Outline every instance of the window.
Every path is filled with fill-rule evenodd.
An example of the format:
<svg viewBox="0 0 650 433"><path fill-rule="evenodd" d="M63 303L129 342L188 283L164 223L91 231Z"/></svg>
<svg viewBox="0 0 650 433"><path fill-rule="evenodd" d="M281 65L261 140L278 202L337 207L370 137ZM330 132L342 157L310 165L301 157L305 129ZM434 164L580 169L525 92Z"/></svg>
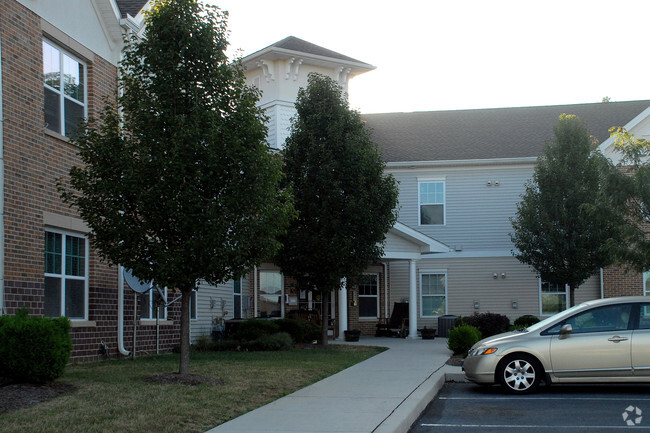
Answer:
<svg viewBox="0 0 650 433"><path fill-rule="evenodd" d="M88 242L86 237L57 231L47 230L45 236L44 315L50 317L66 316L70 319L87 319L87 304L88 280L87 276L88 262Z"/></svg>
<svg viewBox="0 0 650 433"><path fill-rule="evenodd" d="M44 101L45 127L50 130L66 136L73 136L78 129L79 120L86 116L86 68L84 64L48 41L43 40Z"/></svg>
<svg viewBox="0 0 650 433"><path fill-rule="evenodd" d="M242 318L241 312L242 308L241 280L242 279L236 279L233 283L233 303L234 307L233 316L236 320Z"/></svg>
<svg viewBox="0 0 650 433"><path fill-rule="evenodd" d="M567 307L567 287L563 285L554 284L540 279L540 295L541 315L552 315L565 310Z"/></svg>
<svg viewBox="0 0 650 433"><path fill-rule="evenodd" d="M420 276L421 300L420 298L421 312L421 317L434 317L446 314L446 272L434 272L428 273L422 273Z"/></svg>
<svg viewBox="0 0 650 433"><path fill-rule="evenodd" d="M378 294L379 278L379 274L364 274L361 278L358 285L359 297L359 318L377 318L379 309L379 298Z"/></svg>
<svg viewBox="0 0 650 433"><path fill-rule="evenodd" d="M618 304L595 308L575 315L563 322L572 326L572 333L603 332L620 331L627 330L628 328L632 304Z"/></svg>
<svg viewBox="0 0 650 433"><path fill-rule="evenodd" d="M197 320L197 291L193 290L191 294L190 305L190 319L193 320Z"/></svg>
<svg viewBox="0 0 650 433"><path fill-rule="evenodd" d="M428 181L419 183L419 193L420 225L445 225L445 183L442 181Z"/></svg>
<svg viewBox="0 0 650 433"><path fill-rule="evenodd" d="M650 296L650 271L647 271L643 272L643 284L644 296Z"/></svg>
<svg viewBox="0 0 650 433"><path fill-rule="evenodd" d="M158 319L165 320L167 316L167 309L166 305L167 299L167 290L166 288L158 290L153 286L149 291L143 294L140 306L140 318L146 320L156 320L156 312L158 312Z"/></svg>
<svg viewBox="0 0 650 433"><path fill-rule="evenodd" d="M260 271L260 294L259 313L261 317L282 317L282 302L283 293L282 274L277 271Z"/></svg>

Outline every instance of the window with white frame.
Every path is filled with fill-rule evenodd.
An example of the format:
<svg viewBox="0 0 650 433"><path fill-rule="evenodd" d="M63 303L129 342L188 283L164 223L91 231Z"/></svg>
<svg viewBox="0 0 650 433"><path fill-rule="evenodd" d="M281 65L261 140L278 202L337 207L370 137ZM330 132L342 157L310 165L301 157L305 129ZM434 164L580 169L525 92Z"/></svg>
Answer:
<svg viewBox="0 0 650 433"><path fill-rule="evenodd" d="M69 137L76 133L80 120L86 116L86 68L85 64L49 41L43 40L44 105L45 127L50 130Z"/></svg>
<svg viewBox="0 0 650 433"><path fill-rule="evenodd" d="M419 191L419 219L420 225L445 225L445 181L420 181L418 185Z"/></svg>
<svg viewBox="0 0 650 433"><path fill-rule="evenodd" d="M167 299L167 288L161 288L160 292L156 287L152 287L151 289L142 295L140 306L140 318L144 320L155 320L157 318L161 320L165 320L167 316L167 309L166 305Z"/></svg>
<svg viewBox="0 0 650 433"><path fill-rule="evenodd" d="M442 271L428 271L420 274L420 303L421 309L420 313L421 317L434 317L441 316L446 314L446 305L447 283L446 272Z"/></svg>
<svg viewBox="0 0 650 433"><path fill-rule="evenodd" d="M643 284L644 296L650 296L650 271L647 271L643 272Z"/></svg>
<svg viewBox="0 0 650 433"><path fill-rule="evenodd" d="M283 287L282 274L278 271L260 271L260 294L259 313L261 317L282 317L282 309Z"/></svg>
<svg viewBox="0 0 650 433"><path fill-rule="evenodd" d="M242 302L241 283L241 279L235 279L233 282L233 310L234 308L233 314L233 318L238 319L242 318Z"/></svg>
<svg viewBox="0 0 650 433"><path fill-rule="evenodd" d="M55 317L66 316L72 320L87 320L88 288L88 241L85 236L54 230L46 230L45 235L45 255L44 292L44 315L48 317Z"/></svg>
<svg viewBox="0 0 650 433"><path fill-rule="evenodd" d="M545 281L540 278L540 315L552 315L565 310L567 307L567 286L562 284L556 284Z"/></svg>
<svg viewBox="0 0 650 433"><path fill-rule="evenodd" d="M379 274L364 274L360 279L358 286L359 312L359 318L377 318L379 309L379 298L378 294L379 282Z"/></svg>

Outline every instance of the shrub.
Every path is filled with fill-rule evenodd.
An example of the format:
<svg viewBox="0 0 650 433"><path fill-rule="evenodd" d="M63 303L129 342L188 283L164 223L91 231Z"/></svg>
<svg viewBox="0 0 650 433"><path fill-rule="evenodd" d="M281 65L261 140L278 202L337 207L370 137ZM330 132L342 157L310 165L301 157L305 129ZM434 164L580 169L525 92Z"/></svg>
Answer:
<svg viewBox="0 0 650 433"><path fill-rule="evenodd" d="M321 330L320 326L316 323L311 321L303 321L303 326L304 332L303 343L311 343L314 341L320 341L321 337Z"/></svg>
<svg viewBox="0 0 650 433"><path fill-rule="evenodd" d="M485 312L487 313L476 313L472 316L465 317L462 321L462 325L468 325L476 327L480 331L483 338L486 338L509 330L510 322L507 316L495 313Z"/></svg>
<svg viewBox="0 0 650 433"><path fill-rule="evenodd" d="M466 355L469 349L477 342L481 339L481 333L476 327L469 325L462 325L453 328L449 331L448 342L448 348L456 355L462 354Z"/></svg>
<svg viewBox="0 0 650 433"><path fill-rule="evenodd" d="M70 357L72 350L72 343L70 335L70 321L64 317L57 318L29 317L27 309L20 309L15 316L0 316L0 375L19 381L39 384L51 381L61 376Z"/></svg>
<svg viewBox="0 0 650 433"><path fill-rule="evenodd" d="M206 352L215 350L215 344L209 336L202 335L198 337L192 345L191 349L197 352Z"/></svg>
<svg viewBox="0 0 650 433"><path fill-rule="evenodd" d="M514 325L515 329L526 328L540 321L540 319L535 316L531 315L524 315L519 317L514 321Z"/></svg>
<svg viewBox="0 0 650 433"><path fill-rule="evenodd" d="M279 326L272 320L249 319L239 324L236 332L232 337L232 339L242 342L253 341L263 336L268 336L279 332L280 330Z"/></svg>
<svg viewBox="0 0 650 433"><path fill-rule="evenodd" d="M284 332L290 335L294 343L302 343L304 339L305 331L303 324L307 322L303 320L293 319L284 318L286 319L279 319L274 321L278 325L280 332Z"/></svg>
<svg viewBox="0 0 650 433"><path fill-rule="evenodd" d="M274 351L287 350L291 349L293 345L293 341L290 335L285 332L281 332L271 335L264 335L252 341L247 342L242 345L242 349L252 351Z"/></svg>

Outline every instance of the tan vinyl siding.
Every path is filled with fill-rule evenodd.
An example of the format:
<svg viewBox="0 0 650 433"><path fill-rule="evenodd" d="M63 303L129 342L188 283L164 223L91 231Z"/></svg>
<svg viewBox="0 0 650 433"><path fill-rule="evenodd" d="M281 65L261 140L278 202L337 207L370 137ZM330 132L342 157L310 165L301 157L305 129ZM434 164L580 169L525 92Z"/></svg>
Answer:
<svg viewBox="0 0 650 433"><path fill-rule="evenodd" d="M491 312L507 315L511 321L522 315L529 314L540 317L539 282L536 274L530 267L521 264L514 256L498 257L422 259L417 262L416 275L418 311L418 327L436 323L435 319L420 318L419 305L419 279L422 271L445 271L447 276L447 314L467 316L476 313ZM408 260L390 262L391 304L408 298L409 278ZM596 274L576 290L576 303L592 299L600 298L600 277ZM479 302L479 309L474 308L474 302ZM517 302L517 309L512 306L512 301ZM496 272L498 278L493 278Z"/></svg>
<svg viewBox="0 0 650 433"><path fill-rule="evenodd" d="M197 319L191 321L191 340L193 341L200 336L210 336L212 328L212 319L222 315L221 302L224 301L224 309L226 312L226 319L233 317L233 281L229 280L228 282L215 286L210 285L203 281L199 284L199 289L197 293Z"/></svg>
<svg viewBox="0 0 650 433"><path fill-rule="evenodd" d="M399 198L399 221L451 247L461 246L464 250L497 249L505 249L509 251L512 247L509 236L512 230L510 219L516 213L516 204L524 190L524 184L533 174L533 165L503 165L501 166L453 167L441 167L429 169L411 169L389 170L399 182L400 193ZM445 179L445 225L419 225L418 179Z"/></svg>

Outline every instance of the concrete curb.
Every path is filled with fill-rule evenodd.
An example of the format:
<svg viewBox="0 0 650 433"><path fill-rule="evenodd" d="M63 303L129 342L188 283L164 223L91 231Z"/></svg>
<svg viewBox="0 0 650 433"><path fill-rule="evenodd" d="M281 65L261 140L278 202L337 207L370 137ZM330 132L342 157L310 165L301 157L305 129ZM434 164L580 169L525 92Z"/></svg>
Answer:
<svg viewBox="0 0 650 433"><path fill-rule="evenodd" d="M435 372L405 399L400 406L373 431L373 433L406 433L414 422L418 419L427 406L440 390L446 381L451 380L459 382L465 381L465 377L460 367L445 365Z"/></svg>

